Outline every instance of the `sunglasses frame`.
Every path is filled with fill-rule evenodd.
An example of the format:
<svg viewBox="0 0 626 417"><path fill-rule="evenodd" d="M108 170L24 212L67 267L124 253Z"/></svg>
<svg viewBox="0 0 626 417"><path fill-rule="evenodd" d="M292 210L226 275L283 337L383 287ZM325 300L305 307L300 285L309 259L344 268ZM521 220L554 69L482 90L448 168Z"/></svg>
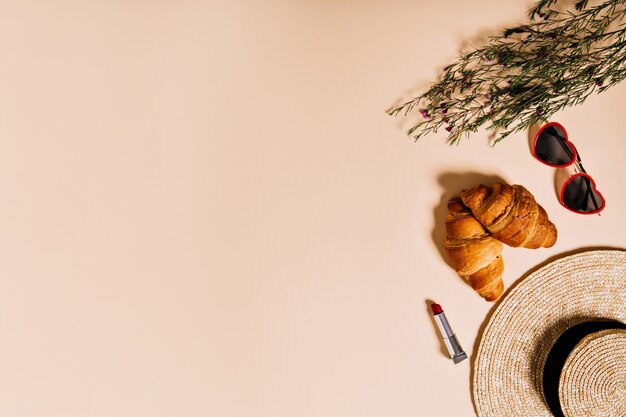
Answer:
<svg viewBox="0 0 626 417"><path fill-rule="evenodd" d="M573 143L569 141L567 132L561 124L557 122L551 122L544 125L540 128L535 136L533 143L532 152L534 157L542 163L546 165L550 166L554 168L563 168L573 165L578 158L578 153L576 148ZM543 131L551 126L555 126L560 128L563 132L565 137L565 142L570 145L574 153L571 161L565 164L552 164L547 162L543 160L536 154L537 144L540 135Z"/></svg>
<svg viewBox="0 0 626 417"><path fill-rule="evenodd" d="M559 197L559 201L561 205L570 211L577 214L590 215L596 214L602 211L606 205L606 201L603 195L597 190L595 182L592 177L585 172L580 172L572 175L566 180L561 189ZM600 207L596 210L588 212L578 211L572 209L564 204L564 196L565 190L569 183L577 177L582 177L586 178L590 181L592 189L602 198L602 203Z"/></svg>
<svg viewBox="0 0 626 417"><path fill-rule="evenodd" d="M574 144L569 141L566 129L559 122L551 122L542 126L536 133L533 143L532 152L534 157L542 163L554 168L566 168L576 163L576 167L580 172L570 175L563 185L559 194L559 203L568 210L576 214L591 215L601 212L606 207L606 200L602 194L597 190L595 182L591 176L587 174L580 162L580 157ZM573 151L572 160L565 164L552 164L543 160L536 154L537 142L541 133L547 128L555 125L563 131L565 138L565 143L569 145ZM577 177L587 178L591 184L591 189L597 193L602 199L602 205L596 210L588 212L577 211L564 204L564 195L566 187Z"/></svg>

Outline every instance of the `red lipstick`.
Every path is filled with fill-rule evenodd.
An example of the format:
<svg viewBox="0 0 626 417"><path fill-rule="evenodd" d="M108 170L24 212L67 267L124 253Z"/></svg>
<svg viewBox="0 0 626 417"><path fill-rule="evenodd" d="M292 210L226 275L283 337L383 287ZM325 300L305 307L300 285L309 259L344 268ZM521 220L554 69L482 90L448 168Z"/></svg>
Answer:
<svg viewBox="0 0 626 417"><path fill-rule="evenodd" d="M442 308L439 304L431 303L431 309L436 323L442 336L443 341L451 358L455 364L467 359L467 355L463 350L446 318Z"/></svg>
<svg viewBox="0 0 626 417"><path fill-rule="evenodd" d="M431 303L431 308L434 315L435 315L439 314L443 312L443 310L439 304L433 303L432 305Z"/></svg>

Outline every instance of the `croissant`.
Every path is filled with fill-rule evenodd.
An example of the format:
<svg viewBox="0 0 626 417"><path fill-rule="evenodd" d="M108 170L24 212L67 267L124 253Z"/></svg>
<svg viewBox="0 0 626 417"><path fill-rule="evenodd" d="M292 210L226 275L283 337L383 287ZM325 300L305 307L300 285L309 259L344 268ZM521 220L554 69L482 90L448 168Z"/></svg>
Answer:
<svg viewBox="0 0 626 417"><path fill-rule="evenodd" d="M503 267L502 252L502 243L491 236L457 197L449 200L448 205L448 210L445 223L446 227L446 235L444 247L450 258L453 267L462 278L467 281L476 292L488 301L498 300L504 289L502 278Z"/></svg>
<svg viewBox="0 0 626 417"><path fill-rule="evenodd" d="M512 247L523 247L528 248L551 247L555 243L557 236L557 230L554 224L550 222L544 209L538 204L533 196L527 189L520 185L510 185L499 183L490 186L481 184L468 190L461 191L461 198L463 202L471 211L476 218L491 234L495 238Z"/></svg>

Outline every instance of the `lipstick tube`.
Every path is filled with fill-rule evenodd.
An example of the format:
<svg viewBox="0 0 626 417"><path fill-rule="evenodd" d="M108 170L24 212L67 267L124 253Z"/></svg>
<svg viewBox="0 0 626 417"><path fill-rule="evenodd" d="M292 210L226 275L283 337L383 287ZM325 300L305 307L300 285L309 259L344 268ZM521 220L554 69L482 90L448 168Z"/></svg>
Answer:
<svg viewBox="0 0 626 417"><path fill-rule="evenodd" d="M438 327L444 343L448 351L450 357L456 365L467 358L467 354L463 350L454 333L447 319L443 310L439 304L434 303L430 305L433 313L434 319Z"/></svg>

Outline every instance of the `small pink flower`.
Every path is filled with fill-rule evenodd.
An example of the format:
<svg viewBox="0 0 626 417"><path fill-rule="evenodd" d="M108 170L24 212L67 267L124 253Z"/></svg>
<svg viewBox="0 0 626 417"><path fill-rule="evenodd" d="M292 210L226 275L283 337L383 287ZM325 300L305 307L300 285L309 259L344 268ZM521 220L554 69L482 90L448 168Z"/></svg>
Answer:
<svg viewBox="0 0 626 417"><path fill-rule="evenodd" d="M425 119L430 120L430 115L426 109L423 109L421 110L420 111L421 114Z"/></svg>

